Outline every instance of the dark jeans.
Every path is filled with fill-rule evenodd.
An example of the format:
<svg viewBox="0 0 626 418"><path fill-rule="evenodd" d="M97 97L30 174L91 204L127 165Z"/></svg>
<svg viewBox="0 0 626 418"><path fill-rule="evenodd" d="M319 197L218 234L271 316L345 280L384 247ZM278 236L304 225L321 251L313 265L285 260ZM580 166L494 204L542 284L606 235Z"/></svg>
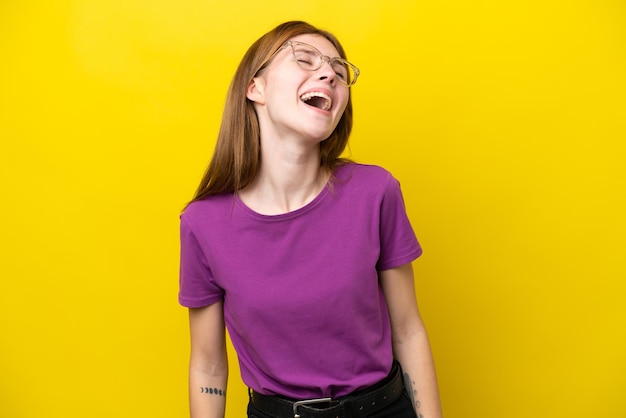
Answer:
<svg viewBox="0 0 626 418"><path fill-rule="evenodd" d="M407 393L403 393L396 401L384 409L366 417L367 418L416 418L416 414ZM250 404L248 406L248 418L274 418L259 411ZM282 418L293 418L291 417L279 417Z"/></svg>

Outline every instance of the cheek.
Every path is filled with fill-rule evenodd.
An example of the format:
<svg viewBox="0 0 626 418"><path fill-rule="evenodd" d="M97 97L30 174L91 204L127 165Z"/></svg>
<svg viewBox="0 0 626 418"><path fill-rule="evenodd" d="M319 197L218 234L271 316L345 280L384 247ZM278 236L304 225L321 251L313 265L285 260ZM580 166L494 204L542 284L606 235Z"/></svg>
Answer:
<svg viewBox="0 0 626 418"><path fill-rule="evenodd" d="M341 112L339 113L343 114L347 106L348 101L349 97L349 94L347 93L340 98L340 108Z"/></svg>

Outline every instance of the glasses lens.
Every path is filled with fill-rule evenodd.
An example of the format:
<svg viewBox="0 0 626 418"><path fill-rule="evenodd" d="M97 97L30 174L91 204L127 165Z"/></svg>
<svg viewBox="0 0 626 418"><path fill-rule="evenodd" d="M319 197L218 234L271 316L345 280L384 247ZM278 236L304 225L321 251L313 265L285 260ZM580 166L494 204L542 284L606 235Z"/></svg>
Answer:
<svg viewBox="0 0 626 418"><path fill-rule="evenodd" d="M335 72L337 76L338 80L347 85L351 85L355 83L357 75L355 72L355 68L348 62L342 59L332 59L331 62L332 67Z"/></svg>
<svg viewBox="0 0 626 418"><path fill-rule="evenodd" d="M320 52L311 46L301 43L292 42L291 45L296 62L304 69L314 71L320 68L324 59ZM332 58L329 62L337 76L338 81L349 86L355 83L358 76L358 71L355 67L345 60L340 58Z"/></svg>
<svg viewBox="0 0 626 418"><path fill-rule="evenodd" d="M293 52L296 62L303 68L309 70L315 70L321 66L321 62L322 58L320 54L314 49L304 44L296 44L292 43Z"/></svg>

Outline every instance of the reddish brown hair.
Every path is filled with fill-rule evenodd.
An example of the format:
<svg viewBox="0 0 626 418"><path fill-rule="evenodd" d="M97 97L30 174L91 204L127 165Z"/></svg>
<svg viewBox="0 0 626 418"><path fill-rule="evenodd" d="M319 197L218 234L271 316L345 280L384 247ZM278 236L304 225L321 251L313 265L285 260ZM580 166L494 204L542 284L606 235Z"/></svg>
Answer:
<svg viewBox="0 0 626 418"><path fill-rule="evenodd" d="M331 34L302 21L292 21L281 24L257 40L247 51L237 69L228 91L221 125L213 156L192 201L200 200L212 195L239 191L251 183L259 170L260 160L260 131L257 117L252 103L246 96L246 91L252 79L265 69L275 52L288 40L298 35L311 34L320 35L332 43L343 59L347 58L344 50L338 40ZM347 145L352 126L352 104L350 96L345 111L332 134L320 144L320 164L323 169L331 172L338 166L347 161L339 157Z"/></svg>

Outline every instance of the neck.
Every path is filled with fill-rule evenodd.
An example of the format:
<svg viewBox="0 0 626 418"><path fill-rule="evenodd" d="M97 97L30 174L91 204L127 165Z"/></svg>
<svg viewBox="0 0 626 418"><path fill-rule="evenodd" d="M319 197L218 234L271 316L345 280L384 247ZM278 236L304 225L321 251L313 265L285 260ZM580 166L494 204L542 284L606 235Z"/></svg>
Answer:
<svg viewBox="0 0 626 418"><path fill-rule="evenodd" d="M319 143L299 143L295 141L262 141L261 146L261 164L259 172L253 183L241 191L239 195L243 202L252 209L260 213L271 215L285 213L299 209L312 201L322 191L328 179L328 175L320 166Z"/></svg>

